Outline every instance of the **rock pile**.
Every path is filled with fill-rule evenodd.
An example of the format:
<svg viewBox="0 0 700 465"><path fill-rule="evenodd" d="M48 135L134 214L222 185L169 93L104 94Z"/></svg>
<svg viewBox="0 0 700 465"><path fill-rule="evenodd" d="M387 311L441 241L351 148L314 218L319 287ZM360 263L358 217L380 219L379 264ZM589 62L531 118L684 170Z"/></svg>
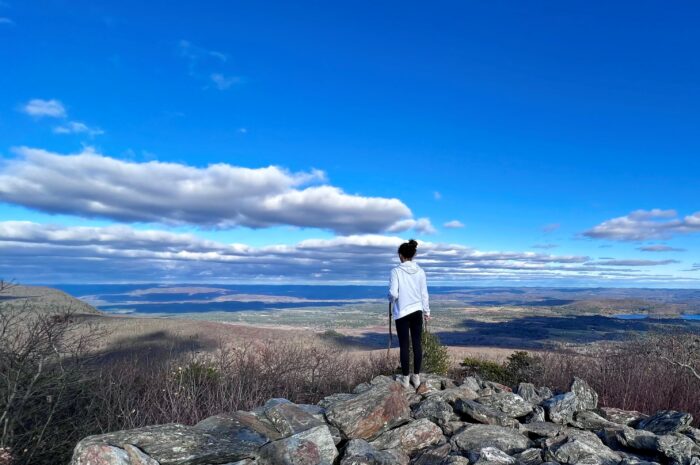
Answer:
<svg viewBox="0 0 700 465"><path fill-rule="evenodd" d="M689 414L664 410L648 417L638 412L598 407L598 396L583 380L575 379L568 392L555 395L548 389L521 382L515 389L469 376L459 385L446 378L428 375L417 391L406 389L389 377L381 376L356 387L353 393L336 394L325 398L316 405L298 405L283 399L273 399L251 412L237 412L212 416L193 426L170 424L117 432L85 438L75 448L72 465L352 465L538 465L543 463L569 465L645 465L649 464L700 465L700 430L690 426L693 419Z"/></svg>

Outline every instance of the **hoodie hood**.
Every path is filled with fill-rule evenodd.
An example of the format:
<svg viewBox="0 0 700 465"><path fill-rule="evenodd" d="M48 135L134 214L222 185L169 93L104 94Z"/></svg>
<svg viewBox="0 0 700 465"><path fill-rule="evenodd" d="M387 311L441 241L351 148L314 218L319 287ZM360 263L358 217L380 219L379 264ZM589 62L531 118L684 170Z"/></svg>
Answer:
<svg viewBox="0 0 700 465"><path fill-rule="evenodd" d="M420 268L415 262L411 261L408 261L401 263L397 268L409 274L413 274L417 273L420 269Z"/></svg>

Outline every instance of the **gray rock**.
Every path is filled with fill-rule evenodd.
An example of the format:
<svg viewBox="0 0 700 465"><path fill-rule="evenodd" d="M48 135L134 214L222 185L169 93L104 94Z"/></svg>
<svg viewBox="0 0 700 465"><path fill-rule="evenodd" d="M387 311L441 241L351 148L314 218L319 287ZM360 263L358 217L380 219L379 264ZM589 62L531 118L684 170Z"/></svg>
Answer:
<svg viewBox="0 0 700 465"><path fill-rule="evenodd" d="M514 454L512 458L515 458L519 464L526 465L539 465L543 463L542 450L537 448L531 448L524 451Z"/></svg>
<svg viewBox="0 0 700 465"><path fill-rule="evenodd" d="M460 421L451 421L443 425L440 425L444 435L451 436L467 425L467 423Z"/></svg>
<svg viewBox="0 0 700 465"><path fill-rule="evenodd" d="M490 389L494 392L497 393L508 392L512 392L512 389L508 386L498 383L490 381L484 381L483 380L482 385L484 389Z"/></svg>
<svg viewBox="0 0 700 465"><path fill-rule="evenodd" d="M654 462L648 461L635 457L624 457L622 461L621 460L620 465L661 465L657 462Z"/></svg>
<svg viewBox="0 0 700 465"><path fill-rule="evenodd" d="M378 450L366 441L362 439L352 439L346 446L340 465L398 465L396 464L407 465L409 462L409 457L401 451L395 450Z"/></svg>
<svg viewBox="0 0 700 465"><path fill-rule="evenodd" d="M651 432L643 430L638 430L625 426L614 429L606 429L603 435L604 441L613 447L618 445L625 448L646 451L654 451L658 450L658 436Z"/></svg>
<svg viewBox="0 0 700 465"><path fill-rule="evenodd" d="M621 426L616 423L609 421L592 411L586 410L574 413L574 422L576 427L589 430L601 430L605 428L615 428Z"/></svg>
<svg viewBox="0 0 700 465"><path fill-rule="evenodd" d="M284 437L290 436L315 427L325 425L325 422L292 403L278 403L265 408L265 416Z"/></svg>
<svg viewBox="0 0 700 465"><path fill-rule="evenodd" d="M479 450L486 447L494 447L499 449L509 455L524 451L532 446L532 442L526 437L515 429L492 425L474 425L459 433L452 437L451 441L454 450L458 449L462 451Z"/></svg>
<svg viewBox="0 0 700 465"><path fill-rule="evenodd" d="M649 416L637 411L631 411L614 408L602 407L599 410L602 417L612 422L623 425L630 426Z"/></svg>
<svg viewBox="0 0 700 465"><path fill-rule="evenodd" d="M118 450L91 446L112 446L123 447L128 444L134 445L161 465L194 465L231 462L250 457L256 452L260 444L258 438L238 437L231 438L211 434L192 427L176 424L165 424L86 437L75 448L72 465L93 465L97 463L112 463L108 462L90 461L88 457L107 456L122 456Z"/></svg>
<svg viewBox="0 0 700 465"><path fill-rule="evenodd" d="M326 409L332 404L337 402L342 401L348 400L354 398L357 394L343 393L338 393L327 396L321 400L316 404L321 407Z"/></svg>
<svg viewBox="0 0 700 465"><path fill-rule="evenodd" d="M657 444L658 450L661 453L671 461L683 465L690 465L691 461L694 457L700 457L700 447L691 439L681 434L676 433L659 436Z"/></svg>
<svg viewBox="0 0 700 465"><path fill-rule="evenodd" d="M543 407L538 405L533 407L533 411L525 417L525 423L538 422L543 422L546 420L545 411Z"/></svg>
<svg viewBox="0 0 700 465"><path fill-rule="evenodd" d="M578 405L578 400L575 394L569 391L568 393L557 395L543 402L542 405L544 408L548 419L554 423L563 424L567 424L573 420L573 416L577 409Z"/></svg>
<svg viewBox="0 0 700 465"><path fill-rule="evenodd" d="M258 463L262 465L332 465L338 455L333 439L327 426L319 426L267 444L260 449Z"/></svg>
<svg viewBox="0 0 700 465"><path fill-rule="evenodd" d="M298 408L313 416L323 420L325 419L325 408L318 405L310 404L295 404Z"/></svg>
<svg viewBox="0 0 700 465"><path fill-rule="evenodd" d="M537 404L541 403L544 399L539 395L536 388L534 385L535 384L522 382L515 388L514 392L524 399L524 400L533 404Z"/></svg>
<svg viewBox="0 0 700 465"><path fill-rule="evenodd" d="M570 390L572 392L576 395L578 404L577 405L577 410L592 410L597 408L598 402L598 394L582 379L575 377L571 385Z"/></svg>
<svg viewBox="0 0 700 465"><path fill-rule="evenodd" d="M452 420L454 413L452 406L444 400L429 398L428 399L419 404L417 408L413 412L413 417L416 419L421 419L425 418L441 426Z"/></svg>
<svg viewBox="0 0 700 465"><path fill-rule="evenodd" d="M554 395L551 389L547 387L543 386L544 387L539 387L537 390L537 394L544 400L546 400L550 398Z"/></svg>
<svg viewBox="0 0 700 465"><path fill-rule="evenodd" d="M329 423L338 428L345 437L351 439L373 439L383 432L405 422L410 419L410 409L403 387L398 383L392 383L384 385L376 385L367 391L356 395L346 400L340 400L329 405L326 410L326 417Z"/></svg>
<svg viewBox="0 0 700 465"><path fill-rule="evenodd" d="M522 417L532 412L534 406L518 395L511 392L497 392L490 396L480 397L475 401L494 408L512 418Z"/></svg>
<svg viewBox="0 0 700 465"><path fill-rule="evenodd" d="M687 427L681 431L682 433L683 434L690 438L698 444L700 444L700 429L692 427Z"/></svg>
<svg viewBox="0 0 700 465"><path fill-rule="evenodd" d="M483 388L482 381L477 378L473 376L470 376L463 379L461 386L465 387L475 392L478 391Z"/></svg>
<svg viewBox="0 0 700 465"><path fill-rule="evenodd" d="M678 432L684 429L691 424L693 419L691 415L687 413L670 410L666 410L664 411L660 411L649 417L640 421L637 425L637 429L642 429L653 432L658 435L668 434Z"/></svg>
<svg viewBox="0 0 700 465"><path fill-rule="evenodd" d="M470 465L470 462L468 458L461 456L456 455L452 455L450 456L449 456L443 461L441 465Z"/></svg>
<svg viewBox="0 0 700 465"><path fill-rule="evenodd" d="M451 452L451 448L450 444L444 444L439 446L428 449L421 453L413 463L413 465L441 465Z"/></svg>
<svg viewBox="0 0 700 465"><path fill-rule="evenodd" d="M508 416L502 412L486 405L473 401L460 399L455 402L454 411L457 412L474 421L485 424L511 427L515 427L518 421Z"/></svg>
<svg viewBox="0 0 700 465"><path fill-rule="evenodd" d="M582 464L591 465L617 465L623 458L604 444L595 434L587 431L582 431L568 430L564 440L556 441L545 451L545 458L555 460L560 463L566 465Z"/></svg>
<svg viewBox="0 0 700 465"><path fill-rule="evenodd" d="M410 455L421 449L437 443L442 437L442 430L435 424L427 419L420 419L397 428L383 433L375 440L370 443L376 448L381 450L397 448Z"/></svg>
<svg viewBox="0 0 700 465"><path fill-rule="evenodd" d="M534 422L521 425L521 429L529 434L530 436L552 438L558 436L564 430L563 426L547 422Z"/></svg>
<svg viewBox="0 0 700 465"><path fill-rule="evenodd" d="M150 457L138 448L130 444L125 444L124 449L127 453L129 460L130 465L159 465L157 461Z"/></svg>
<svg viewBox="0 0 700 465"><path fill-rule="evenodd" d="M491 447L481 448L477 453L476 451L470 452L469 457L470 461L477 465L515 465L517 460L497 448Z"/></svg>
<svg viewBox="0 0 700 465"><path fill-rule="evenodd" d="M361 383L354 388L352 392L354 394L358 394L367 391L373 386L369 383Z"/></svg>
<svg viewBox="0 0 700 465"><path fill-rule="evenodd" d="M210 434L249 441L259 447L272 440L280 439L282 436L267 419L262 419L252 413L241 411L216 415L205 419L196 424L194 428Z"/></svg>
<svg viewBox="0 0 700 465"><path fill-rule="evenodd" d="M443 400L453 405L458 399L469 400L474 400L480 396L473 390L463 385L458 387L439 391L433 391L426 394L426 399L435 400Z"/></svg>
<svg viewBox="0 0 700 465"><path fill-rule="evenodd" d="M84 444L80 447L80 443L74 452L71 465L131 465L129 456L125 450L106 444Z"/></svg>

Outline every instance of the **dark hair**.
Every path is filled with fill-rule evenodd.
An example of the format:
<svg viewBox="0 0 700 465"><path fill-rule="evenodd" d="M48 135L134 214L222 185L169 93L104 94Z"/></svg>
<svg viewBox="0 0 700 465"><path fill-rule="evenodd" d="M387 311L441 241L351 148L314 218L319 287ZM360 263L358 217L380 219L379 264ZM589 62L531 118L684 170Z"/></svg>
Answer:
<svg viewBox="0 0 700 465"><path fill-rule="evenodd" d="M408 242L401 244L398 249L398 253L407 259L411 259L415 256L418 244L414 239L410 239Z"/></svg>

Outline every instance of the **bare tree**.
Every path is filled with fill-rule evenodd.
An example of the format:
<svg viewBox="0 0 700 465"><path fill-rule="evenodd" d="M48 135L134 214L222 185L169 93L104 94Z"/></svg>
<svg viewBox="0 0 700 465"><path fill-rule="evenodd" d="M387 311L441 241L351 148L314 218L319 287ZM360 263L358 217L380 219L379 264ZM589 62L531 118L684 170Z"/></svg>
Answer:
<svg viewBox="0 0 700 465"><path fill-rule="evenodd" d="M648 334L643 343L647 353L669 364L684 369L700 381L700 333L689 331L680 328L670 332Z"/></svg>

